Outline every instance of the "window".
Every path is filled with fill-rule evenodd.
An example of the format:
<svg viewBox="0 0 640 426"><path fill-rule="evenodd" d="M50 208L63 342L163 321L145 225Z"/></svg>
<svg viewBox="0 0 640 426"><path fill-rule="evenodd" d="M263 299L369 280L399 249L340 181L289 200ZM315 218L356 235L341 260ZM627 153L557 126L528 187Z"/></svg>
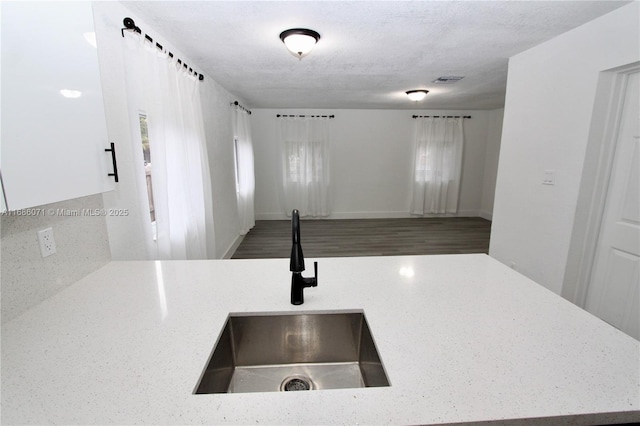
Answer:
<svg viewBox="0 0 640 426"><path fill-rule="evenodd" d="M462 118L450 118L426 117L416 122L416 142L413 189L413 195L410 210L413 215L456 213L459 194L461 173L463 142L464 136L463 131Z"/></svg>
<svg viewBox="0 0 640 426"><path fill-rule="evenodd" d="M280 134L282 151L281 165L284 213L288 214L294 209L299 209L301 216L323 217L330 215L330 146L329 117L291 117L281 119Z"/></svg>
<svg viewBox="0 0 640 426"><path fill-rule="evenodd" d="M234 136L234 149L235 171L236 193L240 193L240 174L239 155L238 138Z"/></svg>
<svg viewBox="0 0 640 426"><path fill-rule="evenodd" d="M154 240L156 240L156 224L154 204L153 193L152 176L151 157L148 133L147 118L146 114L140 112L139 117L140 130L143 153L146 184L149 206L149 213L153 231Z"/></svg>
<svg viewBox="0 0 640 426"><path fill-rule="evenodd" d="M443 178L443 163L447 162L449 158L453 155L453 148L451 144L447 144L443 141L439 141L430 146L420 145L417 150L417 156L415 166L415 180L418 182L428 182Z"/></svg>
<svg viewBox="0 0 640 426"><path fill-rule="evenodd" d="M323 146L322 142L316 141L312 141L307 144L295 141L286 141L287 152L286 171L289 182L307 184L315 183L323 181L324 161L324 155L322 155Z"/></svg>
<svg viewBox="0 0 640 426"><path fill-rule="evenodd" d="M431 168L429 164L429 153L425 147L419 147L416 154L415 180L419 182L420 181L426 181L431 180L430 172Z"/></svg>

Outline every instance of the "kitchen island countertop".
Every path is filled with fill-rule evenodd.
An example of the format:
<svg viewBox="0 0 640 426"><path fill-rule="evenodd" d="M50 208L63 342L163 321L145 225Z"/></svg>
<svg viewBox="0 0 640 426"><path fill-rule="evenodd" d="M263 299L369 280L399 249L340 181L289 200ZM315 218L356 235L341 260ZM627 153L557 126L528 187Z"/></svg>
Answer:
<svg viewBox="0 0 640 426"><path fill-rule="evenodd" d="M305 289L305 304L296 307L289 303L290 278L289 259L188 261L114 261L2 326L2 424L430 424L503 420L520 424L595 424L640 421L640 343L486 255L460 255L336 258L319 258L319 287ZM194 395L194 389L229 312L324 312L364 310L391 386L387 387L286 392Z"/></svg>

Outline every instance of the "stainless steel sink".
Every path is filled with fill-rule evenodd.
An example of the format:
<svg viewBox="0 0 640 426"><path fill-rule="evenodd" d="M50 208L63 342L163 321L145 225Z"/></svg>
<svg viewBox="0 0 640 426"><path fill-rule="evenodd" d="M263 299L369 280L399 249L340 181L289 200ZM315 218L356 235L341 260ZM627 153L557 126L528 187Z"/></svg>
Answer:
<svg viewBox="0 0 640 426"><path fill-rule="evenodd" d="M208 361L195 390L195 394L286 391L390 386L364 314L359 312L286 314L230 314Z"/></svg>

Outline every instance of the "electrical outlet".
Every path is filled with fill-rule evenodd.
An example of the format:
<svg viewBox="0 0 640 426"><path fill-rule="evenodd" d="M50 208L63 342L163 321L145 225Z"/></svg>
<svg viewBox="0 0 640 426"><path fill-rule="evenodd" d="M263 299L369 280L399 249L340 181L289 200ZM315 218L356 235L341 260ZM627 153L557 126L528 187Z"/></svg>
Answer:
<svg viewBox="0 0 640 426"><path fill-rule="evenodd" d="M544 170L542 184L545 185L555 185L555 170Z"/></svg>
<svg viewBox="0 0 640 426"><path fill-rule="evenodd" d="M55 241L53 235L53 230L50 226L49 228L44 229L37 232L40 249L42 257L44 258L56 253L56 246Z"/></svg>

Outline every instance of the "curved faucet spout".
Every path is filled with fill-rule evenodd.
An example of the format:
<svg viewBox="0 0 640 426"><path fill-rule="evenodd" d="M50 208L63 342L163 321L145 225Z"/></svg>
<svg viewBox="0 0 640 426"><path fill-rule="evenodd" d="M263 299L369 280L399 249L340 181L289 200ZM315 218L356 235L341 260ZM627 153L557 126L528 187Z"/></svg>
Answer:
<svg viewBox="0 0 640 426"><path fill-rule="evenodd" d="M295 244L299 244L300 242L300 231L299 216L299 212L296 208L292 212L292 243Z"/></svg>
<svg viewBox="0 0 640 426"><path fill-rule="evenodd" d="M300 242L300 234L299 211L295 208L292 212L292 246L290 262L290 271L292 272L291 293L291 304L298 305L304 303L304 297L303 292L304 288L317 286L317 270L318 272L317 262L314 262L314 277L304 278L301 273L305 270L304 258Z"/></svg>
<svg viewBox="0 0 640 426"><path fill-rule="evenodd" d="M299 213L297 209L292 210L292 245L290 261L290 271L295 272L301 272L305 270L304 258L302 250L300 243L300 234Z"/></svg>

